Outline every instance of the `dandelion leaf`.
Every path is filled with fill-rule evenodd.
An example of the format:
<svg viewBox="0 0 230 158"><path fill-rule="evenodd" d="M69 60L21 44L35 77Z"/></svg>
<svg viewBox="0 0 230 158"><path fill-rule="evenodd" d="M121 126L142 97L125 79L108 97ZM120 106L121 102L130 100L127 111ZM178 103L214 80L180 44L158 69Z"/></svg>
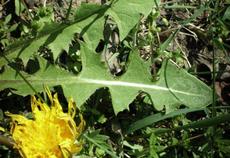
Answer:
<svg viewBox="0 0 230 158"><path fill-rule="evenodd" d="M128 106L136 97L139 93L141 91L148 93L152 100L155 108L159 111L166 107L166 112L170 112L176 110L181 104L191 108L198 107L204 107L210 104L212 100L212 93L210 88L202 82L182 69L179 68L170 61L164 61L159 73L159 81L152 82L148 67L139 57L137 50L133 50L130 54L128 67L126 72L120 77L116 77L112 76L103 63L100 62L100 55L96 54L93 50L88 48L86 44L81 44L81 54L83 65L82 71L77 76L52 65L48 65L44 59L39 59L41 68L34 75L23 74L25 77L37 91L41 91L44 85L52 86L61 85L67 97L73 97L78 106L83 104L98 88L108 87L110 92L114 110L117 113L128 108ZM30 88L15 71L9 68L6 68L5 72L0 75L0 90L9 87L16 89L17 93L25 95L33 93Z"/></svg>
<svg viewBox="0 0 230 158"><path fill-rule="evenodd" d="M130 31L138 22L142 13L145 17L146 16L152 11L153 7L159 4L161 2L158 0L119 0L108 10L107 14L111 16L117 24L118 28L119 28L120 38L122 40L125 38Z"/></svg>
<svg viewBox="0 0 230 158"><path fill-rule="evenodd" d="M40 68L35 74L28 74L21 72L25 79L33 86L36 91L42 91L44 85L53 86L61 85L66 96L74 98L78 106L82 105L98 88L107 87L109 89L115 113L117 113L128 108L129 105L141 91L148 93L152 100L155 108L159 111L166 107L166 112L174 111L180 105L184 105L190 107L203 107L209 105L212 99L211 89L202 82L182 69L178 68L170 61L164 61L159 72L159 80L152 83L152 78L149 72L148 66L139 58L137 49L130 52L129 61L127 70L122 76L118 77L112 76L103 63L100 62L100 55L96 54L95 50L99 42L103 37L104 26L105 20L108 15L113 18L118 27L120 38L122 41L138 22L142 15L147 16L151 11L153 7L159 4L159 0L116 0L110 5L104 5L100 6L93 4L85 4L78 8L75 21L68 24L58 24L54 23L46 26L40 31L36 37L22 41L17 42L11 45L4 54L8 59L21 58L25 63L35 54L41 46L46 46L51 49L55 60L62 50L68 50L72 40L77 32L84 41L80 43L80 48L82 63L82 70L77 76L52 64L48 64L47 61L40 57L38 57ZM34 92L30 88L17 72L6 65L4 72L0 74L0 90L7 88L12 88L17 93L23 95L31 94ZM6 63L4 58L0 56L0 67Z"/></svg>
<svg viewBox="0 0 230 158"><path fill-rule="evenodd" d="M104 26L106 18L109 14L113 18L119 28L120 38L122 41L138 22L142 14L146 16L151 12L152 8L156 5L155 2L159 3L159 0L118 0L110 5L105 4L101 6L94 4L83 4L77 9L76 14L75 20L73 22L60 24L53 22L45 25L41 31L34 37L29 38L25 40L21 39L10 45L4 53L0 55L0 66L7 64L6 60L1 56L5 55L10 60L17 58L21 58L24 62L26 64L31 56L37 53L41 46L46 46L50 49L53 54L53 58L56 60L60 53L64 50L68 52L70 44L74 37L76 33L80 34L80 35L88 45L91 48L95 50L99 42L103 37Z"/></svg>

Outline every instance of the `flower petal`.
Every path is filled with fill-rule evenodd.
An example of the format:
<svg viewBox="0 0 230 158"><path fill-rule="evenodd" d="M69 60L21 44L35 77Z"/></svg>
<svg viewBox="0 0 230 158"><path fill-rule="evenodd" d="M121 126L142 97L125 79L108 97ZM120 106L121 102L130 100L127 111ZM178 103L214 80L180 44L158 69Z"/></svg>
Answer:
<svg viewBox="0 0 230 158"><path fill-rule="evenodd" d="M53 96L48 88L46 88L46 92L49 98L51 103L50 107L45 103L41 101L34 96L32 96L31 101L31 106L34 117L33 119L29 119L24 116L15 114L6 113L6 115L10 116L12 119L11 133L16 145L15 147L19 150L20 155L24 158L66 158L70 157L73 153L77 153L81 151L82 147L82 143L76 143L76 139L78 139L83 130L85 125L85 122L81 114L80 117L80 123L77 127L73 119L76 113L76 106L71 98L69 101L68 106L68 113L64 113L61 105L56 94Z"/></svg>

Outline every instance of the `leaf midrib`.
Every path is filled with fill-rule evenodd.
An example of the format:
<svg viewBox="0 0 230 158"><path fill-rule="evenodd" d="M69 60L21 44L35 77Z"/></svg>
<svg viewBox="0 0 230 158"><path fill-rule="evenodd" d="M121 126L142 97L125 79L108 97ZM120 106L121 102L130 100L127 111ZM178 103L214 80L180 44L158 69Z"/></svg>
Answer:
<svg viewBox="0 0 230 158"><path fill-rule="evenodd" d="M160 86L156 85L139 83L130 82L120 81L101 80L99 79L89 79L87 78L71 77L69 75L67 80L66 77L62 78L50 79L43 79L45 78L37 79L27 79L28 81L33 83L37 82L41 83L42 82L54 83L56 84L60 82L62 84L69 84L78 83L78 84L82 83L99 85L108 86L115 86L130 87L143 89L149 89L162 91L166 91L175 93L180 94L191 96L201 97L204 95L194 94L196 93L191 93L174 89ZM12 80L14 81L6 80L1 80L2 84L3 83L9 82L7 83L14 82L24 82L24 81L17 79L19 80Z"/></svg>

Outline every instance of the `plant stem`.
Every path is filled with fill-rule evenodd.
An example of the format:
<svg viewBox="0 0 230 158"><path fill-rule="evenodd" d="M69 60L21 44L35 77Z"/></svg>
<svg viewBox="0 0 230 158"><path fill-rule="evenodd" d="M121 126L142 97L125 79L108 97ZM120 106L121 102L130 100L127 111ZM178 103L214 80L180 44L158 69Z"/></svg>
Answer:
<svg viewBox="0 0 230 158"><path fill-rule="evenodd" d="M216 108L215 110L216 104L216 93L215 89L216 75L216 67L215 52L215 48L212 52L212 67L213 71L212 75L213 79L212 85L213 89L212 98L212 113L211 117L214 118L216 117ZM215 151L214 147L214 143L215 139L214 141L216 130L216 126L214 126L216 125L212 126L211 131L211 157L213 158L214 156ZM219 0L217 0L215 3L215 12L218 7L219 5ZM212 39L215 39L214 35L213 37L212 35ZM219 16L217 15L213 14L216 16ZM217 12L216 14L218 14Z"/></svg>
<svg viewBox="0 0 230 158"><path fill-rule="evenodd" d="M69 18L70 13L72 8L72 1L74 0L70 0L69 9L68 7L67 14L65 20L68 20Z"/></svg>
<svg viewBox="0 0 230 158"><path fill-rule="evenodd" d="M34 92L39 98L42 102L45 102L43 98L41 96L31 84L22 74L19 70L18 70L9 65L12 69L14 69L25 82ZM3 57L9 64L10 62L10 61L4 54Z"/></svg>
<svg viewBox="0 0 230 158"><path fill-rule="evenodd" d="M2 144L8 147L13 148L14 144L13 138L12 140L11 138L1 135L0 136L0 144Z"/></svg>
<svg viewBox="0 0 230 158"><path fill-rule="evenodd" d="M26 4L25 0L21 0L21 1L23 4L28 14L32 21L33 17L33 16Z"/></svg>

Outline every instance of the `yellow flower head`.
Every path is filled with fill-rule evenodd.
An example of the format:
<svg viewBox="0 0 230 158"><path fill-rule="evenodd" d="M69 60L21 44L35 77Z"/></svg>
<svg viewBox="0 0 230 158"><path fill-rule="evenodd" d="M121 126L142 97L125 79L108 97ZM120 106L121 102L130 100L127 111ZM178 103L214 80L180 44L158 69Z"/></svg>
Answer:
<svg viewBox="0 0 230 158"><path fill-rule="evenodd" d="M24 116L20 115L13 114L7 113L7 115L11 117L13 121L11 129L12 136L15 142L15 146L19 151L20 155L24 158L69 158L74 153L78 153L82 148L82 144L76 141L80 135L85 125L85 123L82 116L80 115L81 122L77 127L73 119L76 111L75 107L76 107L72 99L68 102L68 113L64 113L58 99L57 94L53 96L47 87L46 91L51 103L51 107L39 100L32 96L31 106L33 114L33 119L29 119Z"/></svg>

